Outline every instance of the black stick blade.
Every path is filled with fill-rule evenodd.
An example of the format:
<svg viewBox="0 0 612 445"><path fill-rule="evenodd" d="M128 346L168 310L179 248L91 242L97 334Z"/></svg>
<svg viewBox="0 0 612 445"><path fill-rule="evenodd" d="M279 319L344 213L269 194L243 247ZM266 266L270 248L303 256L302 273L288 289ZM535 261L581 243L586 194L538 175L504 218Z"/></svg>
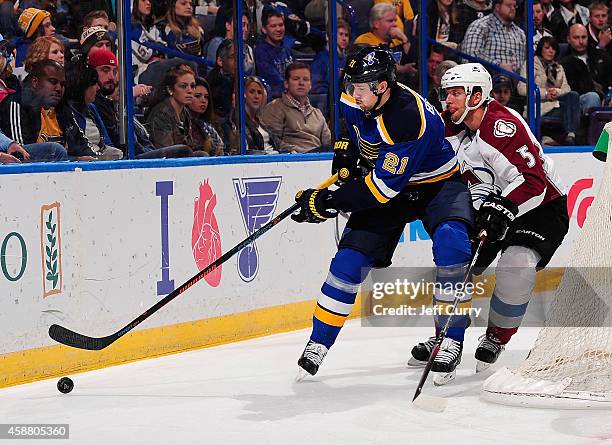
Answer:
<svg viewBox="0 0 612 445"><path fill-rule="evenodd" d="M90 337L77 333L54 323L49 329L49 336L56 341L65 345L80 349L91 350L100 350L105 348L115 341L117 338L116 334L105 337L98 338Z"/></svg>

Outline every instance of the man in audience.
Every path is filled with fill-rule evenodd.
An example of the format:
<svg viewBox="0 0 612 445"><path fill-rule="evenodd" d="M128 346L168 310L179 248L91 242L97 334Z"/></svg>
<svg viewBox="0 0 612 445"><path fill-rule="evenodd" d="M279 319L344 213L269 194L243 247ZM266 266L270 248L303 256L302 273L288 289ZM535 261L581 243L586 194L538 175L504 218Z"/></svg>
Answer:
<svg viewBox="0 0 612 445"><path fill-rule="evenodd" d="M104 49L90 52L87 61L89 65L95 68L98 74L98 84L100 88L96 96L94 103L102 119L113 145L124 150L124 157L127 157L126 145L120 143L118 109L116 105L118 98L117 90L118 84L118 64L116 56L110 51ZM193 152L186 146L166 147L157 149L153 146L145 127L134 117L135 140L134 141L136 159L170 157L175 158L193 156Z"/></svg>
<svg viewBox="0 0 612 445"><path fill-rule="evenodd" d="M411 46L410 41L406 35L397 25L397 13L394 5L386 3L378 3L373 6L370 12L369 22L371 31L356 37L354 45L364 45L373 46L386 45L391 49L397 62L396 69L398 75L402 81L408 81L405 76L413 75L417 72L414 61L411 60L410 51Z"/></svg>
<svg viewBox="0 0 612 445"><path fill-rule="evenodd" d="M440 93L441 77L445 74L447 70L457 65L456 61L450 60L444 60L436 66L434 71L431 75L431 81L429 85L429 90L427 99L440 113L443 111L442 106L440 99Z"/></svg>
<svg viewBox="0 0 612 445"><path fill-rule="evenodd" d="M491 14L493 8L493 4L492 0L464 0L456 5L457 23L453 26L455 29L457 42L463 41L467 29L471 23L475 21Z"/></svg>
<svg viewBox="0 0 612 445"><path fill-rule="evenodd" d="M72 116L57 112L56 108L62 99L64 92L65 79L64 68L56 62L46 59L33 64L29 76L24 83L21 95L15 94L8 97L0 104L0 128L5 135L12 140L12 144L8 146L8 153L14 155L18 152L24 160L58 161L67 159L68 154L72 159L92 160L95 154ZM67 152L63 146L67 146Z"/></svg>
<svg viewBox="0 0 612 445"><path fill-rule="evenodd" d="M550 15L550 28L553 33L553 35L558 42L562 42L566 41L569 27L574 24L581 24L585 26L589 23L589 11L586 7L576 3L576 0L559 0L559 7Z"/></svg>
<svg viewBox="0 0 612 445"><path fill-rule="evenodd" d="M283 41L285 33L284 15L279 11L272 9L265 9L262 18L262 32L265 38L259 40L255 46L255 63L257 75L265 79L270 87L270 94L273 99L282 96L284 83L283 77L286 67L292 63L293 58L289 49L284 46Z"/></svg>
<svg viewBox="0 0 612 445"><path fill-rule="evenodd" d="M207 51L207 60L212 61L217 61L217 51L219 47L224 40L233 40L234 31L233 20L234 15L233 11L227 11L227 14L224 14L225 20L224 19L225 33L224 37L218 36L211 39L208 44ZM245 76L252 75L254 70L254 59L253 50L247 43L249 36L249 23L247 11L243 11L242 22L243 48L243 58L244 74Z"/></svg>
<svg viewBox="0 0 612 445"><path fill-rule="evenodd" d="M612 45L609 44L612 40L612 34L610 25L608 23L608 6L600 1L596 1L589 6L590 17L589 15L589 23L587 27L588 33L589 46L598 48L603 50L610 54L612 49Z"/></svg>
<svg viewBox="0 0 612 445"><path fill-rule="evenodd" d="M100 26L93 26L84 30L81 36L80 42L83 54L87 55L95 48L96 50L101 49L112 51L112 38L107 30Z"/></svg>
<svg viewBox="0 0 612 445"><path fill-rule="evenodd" d="M562 58L560 62L564 69L569 86L580 95L580 105L583 114L587 114L590 108L600 106L601 100L608 88L612 83L612 59L605 51L588 45L588 35L586 27L580 24L574 24L569 29L567 39L570 47L568 55Z"/></svg>
<svg viewBox="0 0 612 445"><path fill-rule="evenodd" d="M276 99L264 107L262 115L262 122L277 136L282 140L282 147L290 151L300 153L310 152L314 149L325 150L331 150L331 134L324 117L320 110L311 106L308 96L311 86L311 74L309 66L301 62L295 62L287 67L285 75L285 85L286 91L281 98Z"/></svg>
<svg viewBox="0 0 612 445"><path fill-rule="evenodd" d="M552 32L545 26L544 20L546 16L541 2L540 0L534 0L533 5L533 12L534 34L534 50L542 37L547 36L553 36Z"/></svg>
<svg viewBox="0 0 612 445"><path fill-rule="evenodd" d="M464 40L461 45L461 50L465 53L480 58L497 65L510 71L518 71L525 59L525 44L526 40L525 33L513 22L516 15L516 0L494 0L494 8L493 13L474 22L468 27Z"/></svg>
<svg viewBox="0 0 612 445"><path fill-rule="evenodd" d="M216 66L208 75L207 80L211 88L212 102L214 105L214 112L219 122L227 119L232 109L232 101L231 97L234 89L234 78L236 69L235 64L235 48L232 40L226 39L218 48L216 58Z"/></svg>

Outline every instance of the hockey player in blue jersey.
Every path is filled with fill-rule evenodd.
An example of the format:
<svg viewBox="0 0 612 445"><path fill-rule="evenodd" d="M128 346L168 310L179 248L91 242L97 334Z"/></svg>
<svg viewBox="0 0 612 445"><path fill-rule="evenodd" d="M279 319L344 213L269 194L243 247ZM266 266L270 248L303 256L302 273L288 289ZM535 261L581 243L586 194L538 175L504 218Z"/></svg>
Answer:
<svg viewBox="0 0 612 445"><path fill-rule="evenodd" d="M420 218L433 242L433 257L437 270L437 280L441 283L461 283L472 254L468 233L472 223L472 210L469 192L460 179L459 167L452 147L444 138L445 129L443 121L435 109L417 93L396 81L395 60L389 51L381 47L365 47L347 61L340 107L345 118L350 138L347 142L337 141L332 169L339 172L344 181L337 190L304 190L295 195L301 209L291 217L298 222L318 223L337 216L338 211L351 213L317 302L310 339L298 361L300 369L299 379L308 373L314 376L328 351L335 341L354 303L358 289L371 268L388 267L406 224ZM454 316L447 336L431 370L444 376L453 372L460 360L464 331L468 316ZM451 304L455 295L436 294L433 301L439 305ZM466 295L461 307L469 305L470 296ZM442 326L446 319L440 316L436 323ZM356 174L365 169L366 174Z"/></svg>

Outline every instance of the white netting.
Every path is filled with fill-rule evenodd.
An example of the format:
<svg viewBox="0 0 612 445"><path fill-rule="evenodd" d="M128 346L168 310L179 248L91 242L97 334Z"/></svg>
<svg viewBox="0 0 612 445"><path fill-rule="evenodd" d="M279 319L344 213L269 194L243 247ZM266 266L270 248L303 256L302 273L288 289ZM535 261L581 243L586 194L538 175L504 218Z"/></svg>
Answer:
<svg viewBox="0 0 612 445"><path fill-rule="evenodd" d="M552 398L564 399L571 408L572 400L577 404L583 400L595 401L612 409L612 334L610 308L612 301L612 154L608 159L599 193L592 205L561 282L557 289L545 327L541 331L528 357L517 370L501 370L485 381L483 397L488 400L512 404L542 406L542 401L549 398L551 406L559 406Z"/></svg>

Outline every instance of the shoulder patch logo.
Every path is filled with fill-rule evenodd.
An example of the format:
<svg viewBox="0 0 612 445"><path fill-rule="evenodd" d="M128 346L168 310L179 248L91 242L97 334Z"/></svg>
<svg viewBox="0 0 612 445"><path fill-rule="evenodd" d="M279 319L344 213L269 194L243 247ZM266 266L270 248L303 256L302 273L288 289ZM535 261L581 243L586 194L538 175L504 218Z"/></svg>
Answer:
<svg viewBox="0 0 612 445"><path fill-rule="evenodd" d="M511 137L515 135L516 131L516 124L512 122L503 120L499 118L494 124L494 128L493 130L494 136L499 138L504 137Z"/></svg>

